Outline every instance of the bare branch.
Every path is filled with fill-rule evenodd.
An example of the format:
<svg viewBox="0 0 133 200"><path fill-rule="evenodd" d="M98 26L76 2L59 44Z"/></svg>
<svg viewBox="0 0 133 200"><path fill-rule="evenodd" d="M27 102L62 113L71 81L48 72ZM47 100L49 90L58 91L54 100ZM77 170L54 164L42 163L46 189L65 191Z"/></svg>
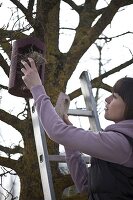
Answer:
<svg viewBox="0 0 133 200"><path fill-rule="evenodd" d="M9 76L9 66L7 62L6 63L6 59L1 55L3 54L0 54L0 65L3 69L6 75Z"/></svg>
<svg viewBox="0 0 133 200"><path fill-rule="evenodd" d="M0 89L3 89L8 90L8 87L0 84Z"/></svg>
<svg viewBox="0 0 133 200"><path fill-rule="evenodd" d="M128 61L127 61L124 63L112 69L107 72L104 73L97 77L92 80L91 79L92 88L101 88L107 91L111 92L112 87L102 82L103 79L106 78L111 75L125 68L133 63L133 58L131 59ZM81 95L82 95L81 89L80 88L76 90L69 94L69 96L71 100Z"/></svg>
<svg viewBox="0 0 133 200"><path fill-rule="evenodd" d="M0 151L1 151L7 154L9 158L11 154L17 154L18 153L23 154L23 148L19 146L15 146L14 148L5 147L1 145L0 146Z"/></svg>
<svg viewBox="0 0 133 200"><path fill-rule="evenodd" d="M15 6L16 4L16 7L20 9L26 16L27 14L27 9L19 2L21 1L15 0L10 0Z"/></svg>
<svg viewBox="0 0 133 200"><path fill-rule="evenodd" d="M5 38L10 38L10 39L6 41L9 41L22 38L25 37L26 37L28 36L21 32L22 30L17 31L19 30L4 30L2 27L0 30L0 42L1 44L4 40L5 42ZM24 32L24 29L23 30Z"/></svg>
<svg viewBox="0 0 133 200"><path fill-rule="evenodd" d="M78 6L71 0L63 0L64 2L71 6L73 10L74 10L78 13L80 13L83 7L84 6Z"/></svg>
<svg viewBox="0 0 133 200"><path fill-rule="evenodd" d="M31 13L32 15L33 8L35 1L36 0L29 0L28 5L28 9L29 13Z"/></svg>
<svg viewBox="0 0 133 200"><path fill-rule="evenodd" d="M15 170L19 167L16 166L20 164L19 163L18 160L14 160L9 158L4 157L0 157L0 165L10 168L14 170Z"/></svg>
<svg viewBox="0 0 133 200"><path fill-rule="evenodd" d="M8 58L12 57L11 56L11 45L7 39L4 40L3 38L3 40L0 45L1 45L3 51L7 54ZM0 60L1 60L1 59L0 58Z"/></svg>
<svg viewBox="0 0 133 200"><path fill-rule="evenodd" d="M100 79L100 82L97 77L97 81L99 81L98 87L105 90L109 92L111 92L112 87L107 84L103 83ZM81 94L82 96L81 88L80 88L76 90L69 94L68 94L71 100L72 100L80 96ZM91 81L92 87L93 88L97 88L97 84L95 81L93 84L93 80Z"/></svg>
<svg viewBox="0 0 133 200"><path fill-rule="evenodd" d="M129 31L126 32L115 36L110 37L106 36L103 35L105 34L101 34L105 37L100 36L98 39L100 40L103 39L107 42L109 42L113 39L123 36L129 34L133 34L133 32Z"/></svg>
<svg viewBox="0 0 133 200"><path fill-rule="evenodd" d="M133 4L133 0L126 0L124 1L123 2L123 6L133 5L131 4Z"/></svg>
<svg viewBox="0 0 133 200"><path fill-rule="evenodd" d="M12 115L5 111L1 109L0 110L0 120L10 125L20 132L21 132L23 136L24 128L22 127L25 127L28 122L25 121L27 120L21 120L16 117L17 116Z"/></svg>
<svg viewBox="0 0 133 200"><path fill-rule="evenodd" d="M94 83L96 79L103 79L121 70L125 68L133 63L133 58L120 65L112 69L107 72L106 72L98 77L94 79L93 80Z"/></svg>
<svg viewBox="0 0 133 200"><path fill-rule="evenodd" d="M25 8L20 2L21 1L15 0L10 0L13 4L17 6L17 8L21 10L24 14L26 18L29 22L31 25L32 26L34 27L35 21L32 16L32 13L28 11L29 10Z"/></svg>

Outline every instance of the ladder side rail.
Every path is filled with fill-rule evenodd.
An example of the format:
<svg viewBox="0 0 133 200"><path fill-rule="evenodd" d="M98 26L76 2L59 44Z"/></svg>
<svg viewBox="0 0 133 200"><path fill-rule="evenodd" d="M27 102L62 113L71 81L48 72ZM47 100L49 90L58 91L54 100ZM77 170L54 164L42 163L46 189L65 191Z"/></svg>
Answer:
<svg viewBox="0 0 133 200"><path fill-rule="evenodd" d="M35 139L36 147L38 158L39 165L41 178L43 191L44 197L44 199L49 200L56 200L55 195L52 179L51 166L50 168L49 157L47 148L46 135L45 137L45 132L40 123L38 117L36 109L33 110L33 105L32 100L29 101L30 105L31 113L33 126L34 134Z"/></svg>
<svg viewBox="0 0 133 200"><path fill-rule="evenodd" d="M97 112L95 99L94 98L92 91L91 83L89 79L88 73L87 71L83 71L80 77L81 86L81 90L84 97L85 102L87 110L91 110L92 111L94 116L90 117L89 116L90 126L91 130L92 130L96 131L101 130L100 124Z"/></svg>

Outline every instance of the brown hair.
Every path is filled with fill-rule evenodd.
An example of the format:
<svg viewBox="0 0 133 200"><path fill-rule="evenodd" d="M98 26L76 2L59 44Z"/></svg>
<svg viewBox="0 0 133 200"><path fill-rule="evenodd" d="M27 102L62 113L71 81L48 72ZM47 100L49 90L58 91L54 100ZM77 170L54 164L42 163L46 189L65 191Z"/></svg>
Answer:
<svg viewBox="0 0 133 200"><path fill-rule="evenodd" d="M122 98L126 105L125 113L125 117L126 121L128 119L133 119L133 78L129 77L126 77L119 79L115 84L113 87L112 91L113 93L117 93Z"/></svg>

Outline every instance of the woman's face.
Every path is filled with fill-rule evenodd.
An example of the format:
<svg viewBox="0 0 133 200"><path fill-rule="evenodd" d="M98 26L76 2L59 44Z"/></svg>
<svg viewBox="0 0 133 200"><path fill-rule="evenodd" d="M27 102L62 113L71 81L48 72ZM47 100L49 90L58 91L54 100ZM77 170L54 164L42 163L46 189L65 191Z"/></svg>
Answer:
<svg viewBox="0 0 133 200"><path fill-rule="evenodd" d="M113 121L116 123L117 122L124 120L124 114L126 105L122 98L116 93L113 93L113 94L106 98L105 100L106 104L105 109L105 119Z"/></svg>

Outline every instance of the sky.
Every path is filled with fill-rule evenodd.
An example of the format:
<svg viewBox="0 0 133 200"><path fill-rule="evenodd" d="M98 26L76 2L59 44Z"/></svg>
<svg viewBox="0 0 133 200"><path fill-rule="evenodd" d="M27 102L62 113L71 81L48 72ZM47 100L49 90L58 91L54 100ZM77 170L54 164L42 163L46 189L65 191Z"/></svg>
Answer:
<svg viewBox="0 0 133 200"><path fill-rule="evenodd" d="M110 62L103 66L103 72L111 69L131 58L132 56L130 53L129 48L133 53L133 35L129 34L119 38L115 39L110 43L106 44L103 49L104 58L103 62L106 63L106 61L110 59ZM84 70L88 71L89 74L92 79L98 75L97 71L98 67L98 62L96 58L99 56L96 48L93 44L90 49L84 54L71 78L68 82L67 89L67 94L75 90L80 87L79 77L82 71ZM129 31L133 31L132 21L131 20L133 16L133 5L123 11L123 9L115 16L113 21L110 26L105 29L104 33L109 36L115 36L122 33ZM15 97L9 94L8 92L2 91L1 93L2 97L1 104L0 103L1 108L13 114L19 113L24 107L24 102L23 98ZM63 27L76 28L78 24L79 18L78 14L75 11L74 13L66 3L62 3L61 8L62 10L60 20L61 18L60 26ZM0 122L0 130L3 134L0 138L0 143L4 143L6 147L9 144L17 144L22 140L21 135L10 126ZM75 30L69 30L61 29L60 32L59 48L64 53L68 51L72 43L75 34ZM112 123L112 122L104 120L104 106L105 102L104 100L110 93L101 90L100 94L99 107L99 117L102 128ZM127 68L111 76L104 80L107 84L108 83L113 86L117 79L122 77L126 75L133 77L133 67L132 65ZM72 123L78 127L81 127L87 130L89 126L88 119L86 118L78 118L80 117L72 118L71 116ZM9 9L7 8L4 9L0 7L0 16L2 20L0 20L0 27L9 20ZM84 102L82 97L79 97L71 102L71 108L76 108L85 107ZM8 78L4 76L4 73L2 69L0 69L0 83L3 84L8 85ZM10 6L9 1L3 1L5 6ZM106 1L102 0L98 6L102 5ZM102 43L102 41L99 41L99 44ZM20 145L23 145L22 141ZM84 2L83 0L79 2ZM10 129L10 134L8 133Z"/></svg>

